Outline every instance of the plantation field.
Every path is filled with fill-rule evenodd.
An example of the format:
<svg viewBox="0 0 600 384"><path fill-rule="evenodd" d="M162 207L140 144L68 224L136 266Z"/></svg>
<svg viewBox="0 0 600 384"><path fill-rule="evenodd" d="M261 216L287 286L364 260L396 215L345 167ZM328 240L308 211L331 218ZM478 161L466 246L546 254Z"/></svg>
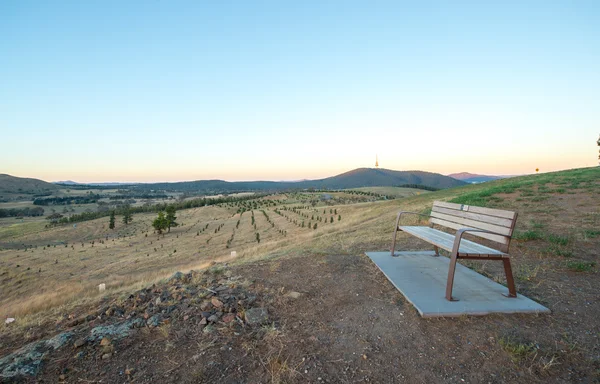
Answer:
<svg viewBox="0 0 600 384"><path fill-rule="evenodd" d="M365 207L360 202L373 197L341 192L331 193L330 200L321 201L322 193L306 193L287 195L274 195L242 202L182 210L177 213L179 225L166 234L157 235L152 228L155 213L137 214L128 226L120 222L122 218L118 216L115 230L108 229L108 217L45 229L46 222L38 218L18 220L11 218L3 219L4 225L0 229L0 273L0 283L3 293L0 303L0 316L17 315L67 302L75 297L95 294L97 285L105 282L110 289L143 280L153 279L178 268L185 268L228 257L235 250L240 257L248 257L312 239L317 233L327 233L343 226Z"/></svg>
<svg viewBox="0 0 600 384"><path fill-rule="evenodd" d="M394 197L408 197L430 192L422 189L413 188L393 187L363 187L354 189L354 190L366 192L370 192L382 195Z"/></svg>

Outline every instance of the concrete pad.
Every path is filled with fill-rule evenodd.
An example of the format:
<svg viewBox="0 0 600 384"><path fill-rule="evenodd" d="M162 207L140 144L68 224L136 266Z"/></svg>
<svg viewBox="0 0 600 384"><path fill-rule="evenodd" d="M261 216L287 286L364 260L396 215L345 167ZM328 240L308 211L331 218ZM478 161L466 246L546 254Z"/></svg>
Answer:
<svg viewBox="0 0 600 384"><path fill-rule="evenodd" d="M517 292L517 298L509 298L502 295L509 293L507 288L462 265L457 264L454 283L453 296L460 300L452 302L445 299L445 292L449 262L449 258L443 256L435 257L433 251L420 251L396 252L397 257L393 257L388 252L366 252L367 256L373 261L392 283L416 308L422 317L449 317L465 315L484 315L494 313L550 313L549 309L522 295Z"/></svg>

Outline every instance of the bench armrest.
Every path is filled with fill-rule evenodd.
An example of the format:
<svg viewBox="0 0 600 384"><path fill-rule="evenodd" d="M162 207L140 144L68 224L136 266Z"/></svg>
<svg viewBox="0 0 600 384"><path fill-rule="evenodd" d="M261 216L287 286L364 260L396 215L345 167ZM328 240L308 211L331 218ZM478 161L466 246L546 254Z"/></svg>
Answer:
<svg viewBox="0 0 600 384"><path fill-rule="evenodd" d="M416 215L429 218L431 216L414 212L406 211L400 211L398 214L396 224L396 228L400 227L399 226L400 221L401 217L403 214L407 214Z"/></svg>
<svg viewBox="0 0 600 384"><path fill-rule="evenodd" d="M458 230L457 231L455 236L455 240L454 240L452 253L454 254L458 254L459 246L460 248L460 243L465 232L480 232L504 236L506 236L495 232L494 232L482 229L470 228L462 228Z"/></svg>

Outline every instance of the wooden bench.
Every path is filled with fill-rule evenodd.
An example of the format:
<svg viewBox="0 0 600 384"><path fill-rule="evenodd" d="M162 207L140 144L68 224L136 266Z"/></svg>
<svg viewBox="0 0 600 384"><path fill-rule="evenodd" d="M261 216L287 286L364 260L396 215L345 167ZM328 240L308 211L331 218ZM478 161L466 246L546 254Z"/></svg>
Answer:
<svg viewBox="0 0 600 384"><path fill-rule="evenodd" d="M511 239L517 217L517 213L509 211L435 201L430 216L404 211L398 213L391 251L391 256L395 256L396 237L399 230L405 232L429 243L434 246L435 256L439 256L439 248L450 252L450 261L446 291L446 299L450 301L458 301L452 297L452 290L457 259L474 259L499 260L503 262L509 292L507 297L516 297L516 291L508 252ZM429 226L400 226L401 217L407 214L429 217ZM499 244L495 249L477 243L463 238L466 232L492 241ZM434 224L457 231L454 235L434 228Z"/></svg>

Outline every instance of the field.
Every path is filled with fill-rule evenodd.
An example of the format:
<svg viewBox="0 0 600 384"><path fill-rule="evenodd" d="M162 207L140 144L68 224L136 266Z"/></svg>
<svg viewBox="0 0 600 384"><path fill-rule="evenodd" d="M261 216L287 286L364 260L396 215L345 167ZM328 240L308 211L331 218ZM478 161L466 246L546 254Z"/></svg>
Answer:
<svg viewBox="0 0 600 384"><path fill-rule="evenodd" d="M128 226L118 222L116 230L108 230L108 217L57 228L43 228L37 220L0 228L0 257L1 315L16 317L18 321L0 339L0 353L8 353L24 340L37 340L67 326L69 319L96 312L100 301L122 308L130 293L179 271L207 268L215 260L213 286L225 276L235 280L229 287L246 287L268 309L273 323L254 330L223 325L217 333L206 334L184 309L166 325L139 333L132 341L117 344L120 358L100 362L100 354L90 346L88 358L74 359L72 349L50 362L41 375L47 381L53 381L68 365L71 376L84 381L101 377L110 382L127 381L117 373L133 366L141 382L152 378L166 382L322 382L592 382L600 380L600 326L598 254L600 247L600 168L589 168L496 181L410 196L402 199L373 201L373 196L354 192L307 192L272 195L246 201L177 211L179 226L159 237L150 226L156 214L137 214ZM434 199L513 210L520 213L511 248L517 291L552 309L549 315L501 315L447 319L422 319L364 255L364 251L389 249L395 216L399 209L427 213ZM480 261L463 263L498 282L505 283L500 263ZM427 249L427 245L404 235L397 246L402 249ZM99 295L96 286L106 282L108 292ZM300 299L290 299L289 292L297 292ZM139 360L141 354L149 358L147 363Z"/></svg>
<svg viewBox="0 0 600 384"><path fill-rule="evenodd" d="M96 293L98 284L104 283L111 288L120 287L134 282L151 280L177 269L195 266L226 257L234 250L241 258L255 255L312 238L315 233L327 233L340 227L362 208L354 202L372 200L372 197L339 192L328 194L329 200L323 200L322 193L306 193L277 195L236 203L190 209L178 212L178 225L167 234L157 235L151 226L156 214L137 214L131 224L126 225L119 221L114 231L108 228L108 217L49 229L42 219L6 219L0 229L0 246L6 249L0 251L0 283L4 289L0 302L0 317L13 316L68 302L73 298Z"/></svg>
<svg viewBox="0 0 600 384"><path fill-rule="evenodd" d="M422 194L423 193L427 193L428 191L421 189L414 188L392 187L363 187L361 188L356 188L355 190L366 192L372 192L381 195L397 197L408 197Z"/></svg>

